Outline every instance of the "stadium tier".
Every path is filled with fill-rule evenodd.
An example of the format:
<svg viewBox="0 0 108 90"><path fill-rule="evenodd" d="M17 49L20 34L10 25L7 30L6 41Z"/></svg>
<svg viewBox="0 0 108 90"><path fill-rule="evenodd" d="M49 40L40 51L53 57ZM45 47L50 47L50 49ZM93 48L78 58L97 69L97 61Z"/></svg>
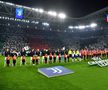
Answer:
<svg viewBox="0 0 108 90"><path fill-rule="evenodd" d="M108 22L107 24L106 18L107 12L107 8L100 10L92 14L88 15L84 17L78 18L72 18L68 17L64 20L65 19L58 19L58 17L56 17L50 16L51 12L50 12L44 11L43 12L39 8L37 13L37 9L32 8L14 4L12 4L5 2L0 2L0 38L1 36L0 41L1 42L0 47L2 49L9 48L13 48L17 50L22 50L20 49L26 46L29 46L36 49L39 48L53 48L53 49L65 47L68 48L81 49L86 47L91 48L107 48L108 45L107 40L108 34L107 29ZM17 9L21 9L23 13L22 19L20 19L15 16L15 12ZM41 12L42 13L39 13L39 9Z"/></svg>

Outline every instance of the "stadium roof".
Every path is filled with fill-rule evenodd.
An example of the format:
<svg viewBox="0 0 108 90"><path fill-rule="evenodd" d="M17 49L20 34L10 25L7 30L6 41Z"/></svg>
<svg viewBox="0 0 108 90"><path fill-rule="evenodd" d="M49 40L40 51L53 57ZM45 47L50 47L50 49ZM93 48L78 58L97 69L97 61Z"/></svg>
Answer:
<svg viewBox="0 0 108 90"><path fill-rule="evenodd" d="M26 6L18 5L18 4L9 3L9 2L3 2L3 1L0 1L1 5L3 4L7 6L7 5L10 5L10 7L14 6L14 9L15 7L23 7L25 9L29 10L29 11L32 10L32 11L36 11L37 12L38 9L38 12L42 13L45 12L45 16L47 14L47 17L48 17L47 19L49 18L48 15L50 15L54 17L54 16L57 16L57 14L58 14L58 16L59 18L65 18L66 16L64 13L60 13L58 12L58 13L56 13L56 11L44 11L44 9L41 9L41 8L31 8ZM99 14L108 10L108 7L105 8L104 9L99 10L95 12L85 16L83 17L80 17L80 18L74 18L67 16L68 21L70 21L71 22L72 20L79 20L79 19L83 20L83 19L89 18L90 16L98 15ZM27 13L27 15L24 17L29 16L31 12ZM7 10L8 8L4 7L4 9L6 9L5 11L9 11L9 10ZM9 12L9 15L12 15L10 14L11 12ZM50 18L51 20L54 20L54 19ZM0 7L3 8L3 7ZM38 15L39 18L39 15ZM0 11L0 12L2 12ZM35 17L35 18L37 18ZM3 11L3 10L2 10ZM33 16L33 15L32 15ZM46 19L46 18L45 18ZM56 20L57 20L57 19Z"/></svg>
<svg viewBox="0 0 108 90"><path fill-rule="evenodd" d="M75 17L80 18L78 17L86 16L88 14L101 9L107 6L108 4L107 0L61 0L63 1L59 0L25 0L27 1L23 0L2 0L8 2L13 2L13 3L26 6L32 7L36 8L34 7L39 7L43 8L48 11L51 9L52 10L56 11L60 12L58 11L63 11L69 16L74 18Z"/></svg>
<svg viewBox="0 0 108 90"><path fill-rule="evenodd" d="M80 18L88 18L92 16L102 14L102 13L107 11L108 14L108 7L107 7L105 8L104 8L95 12L92 13L83 17Z"/></svg>

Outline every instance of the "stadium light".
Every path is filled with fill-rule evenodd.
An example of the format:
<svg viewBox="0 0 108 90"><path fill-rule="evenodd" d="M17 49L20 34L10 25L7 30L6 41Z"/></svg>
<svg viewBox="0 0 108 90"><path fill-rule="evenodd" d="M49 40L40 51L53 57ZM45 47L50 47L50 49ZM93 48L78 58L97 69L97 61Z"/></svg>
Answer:
<svg viewBox="0 0 108 90"><path fill-rule="evenodd" d="M32 9L30 7L24 6L22 7L26 9Z"/></svg>
<svg viewBox="0 0 108 90"><path fill-rule="evenodd" d="M63 13L59 13L58 16L59 18L64 19L66 18L66 15Z"/></svg>
<svg viewBox="0 0 108 90"><path fill-rule="evenodd" d="M37 8L33 8L31 9L37 12L39 12L39 9Z"/></svg>
<svg viewBox="0 0 108 90"><path fill-rule="evenodd" d="M15 4L7 2L5 3L8 5L14 6L13 5Z"/></svg>
<svg viewBox="0 0 108 90"><path fill-rule="evenodd" d="M24 6L18 5L15 6L18 7L22 7Z"/></svg>
<svg viewBox="0 0 108 90"><path fill-rule="evenodd" d="M79 26L79 29L85 29L87 27L83 26Z"/></svg>
<svg viewBox="0 0 108 90"><path fill-rule="evenodd" d="M80 27L76 26L73 28L77 29Z"/></svg>
<svg viewBox="0 0 108 90"><path fill-rule="evenodd" d="M44 11L44 10L40 8L41 9L38 9L39 14L40 13L43 13Z"/></svg>
<svg viewBox="0 0 108 90"><path fill-rule="evenodd" d="M55 11L48 11L48 14L52 16L55 16L56 18L57 14Z"/></svg>
<svg viewBox="0 0 108 90"><path fill-rule="evenodd" d="M75 28L72 26L67 27L70 29L71 29Z"/></svg>
<svg viewBox="0 0 108 90"><path fill-rule="evenodd" d="M14 18L10 18L10 20L14 20Z"/></svg>
<svg viewBox="0 0 108 90"><path fill-rule="evenodd" d="M49 26L49 23L42 23L42 25L47 26Z"/></svg>
<svg viewBox="0 0 108 90"><path fill-rule="evenodd" d="M32 8L32 10L35 10L35 8Z"/></svg>
<svg viewBox="0 0 108 90"><path fill-rule="evenodd" d="M5 3L2 1L0 1L0 3Z"/></svg>
<svg viewBox="0 0 108 90"><path fill-rule="evenodd" d="M1 17L4 19L6 17Z"/></svg>
<svg viewBox="0 0 108 90"><path fill-rule="evenodd" d="M92 23L90 26L92 28L94 28L98 25L96 23Z"/></svg>
<svg viewBox="0 0 108 90"><path fill-rule="evenodd" d="M88 28L91 26L87 25L84 27Z"/></svg>
<svg viewBox="0 0 108 90"><path fill-rule="evenodd" d="M35 21L35 24L39 24L38 20L36 23Z"/></svg>
<svg viewBox="0 0 108 90"><path fill-rule="evenodd" d="M7 17L3 18L5 19L9 18Z"/></svg>
<svg viewBox="0 0 108 90"><path fill-rule="evenodd" d="M37 8L35 8L35 11L38 12L40 10Z"/></svg>
<svg viewBox="0 0 108 90"><path fill-rule="evenodd" d="M32 21L31 23L35 24L39 24L39 22L37 21Z"/></svg>

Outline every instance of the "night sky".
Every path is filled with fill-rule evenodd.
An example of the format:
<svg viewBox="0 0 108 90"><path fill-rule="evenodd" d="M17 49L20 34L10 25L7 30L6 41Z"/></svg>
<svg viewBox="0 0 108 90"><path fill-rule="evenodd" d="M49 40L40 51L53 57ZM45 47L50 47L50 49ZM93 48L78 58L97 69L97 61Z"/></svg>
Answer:
<svg viewBox="0 0 108 90"><path fill-rule="evenodd" d="M39 7L45 9L46 11L49 10L54 10L60 12L60 11L65 13L70 17L75 18L82 17L89 14L101 9L107 7L108 5L108 0L1 0L4 1L11 2L17 4L23 5L31 7Z"/></svg>

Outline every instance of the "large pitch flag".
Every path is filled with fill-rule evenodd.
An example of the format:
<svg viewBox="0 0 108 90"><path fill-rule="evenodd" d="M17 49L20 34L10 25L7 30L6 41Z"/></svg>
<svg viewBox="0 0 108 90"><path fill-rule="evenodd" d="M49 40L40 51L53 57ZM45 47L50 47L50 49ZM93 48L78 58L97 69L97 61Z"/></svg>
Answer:
<svg viewBox="0 0 108 90"><path fill-rule="evenodd" d="M39 68L38 71L39 72L44 75L48 77L48 78L58 76L69 74L74 73L74 71L68 69L61 66L54 66L56 67L43 68Z"/></svg>

